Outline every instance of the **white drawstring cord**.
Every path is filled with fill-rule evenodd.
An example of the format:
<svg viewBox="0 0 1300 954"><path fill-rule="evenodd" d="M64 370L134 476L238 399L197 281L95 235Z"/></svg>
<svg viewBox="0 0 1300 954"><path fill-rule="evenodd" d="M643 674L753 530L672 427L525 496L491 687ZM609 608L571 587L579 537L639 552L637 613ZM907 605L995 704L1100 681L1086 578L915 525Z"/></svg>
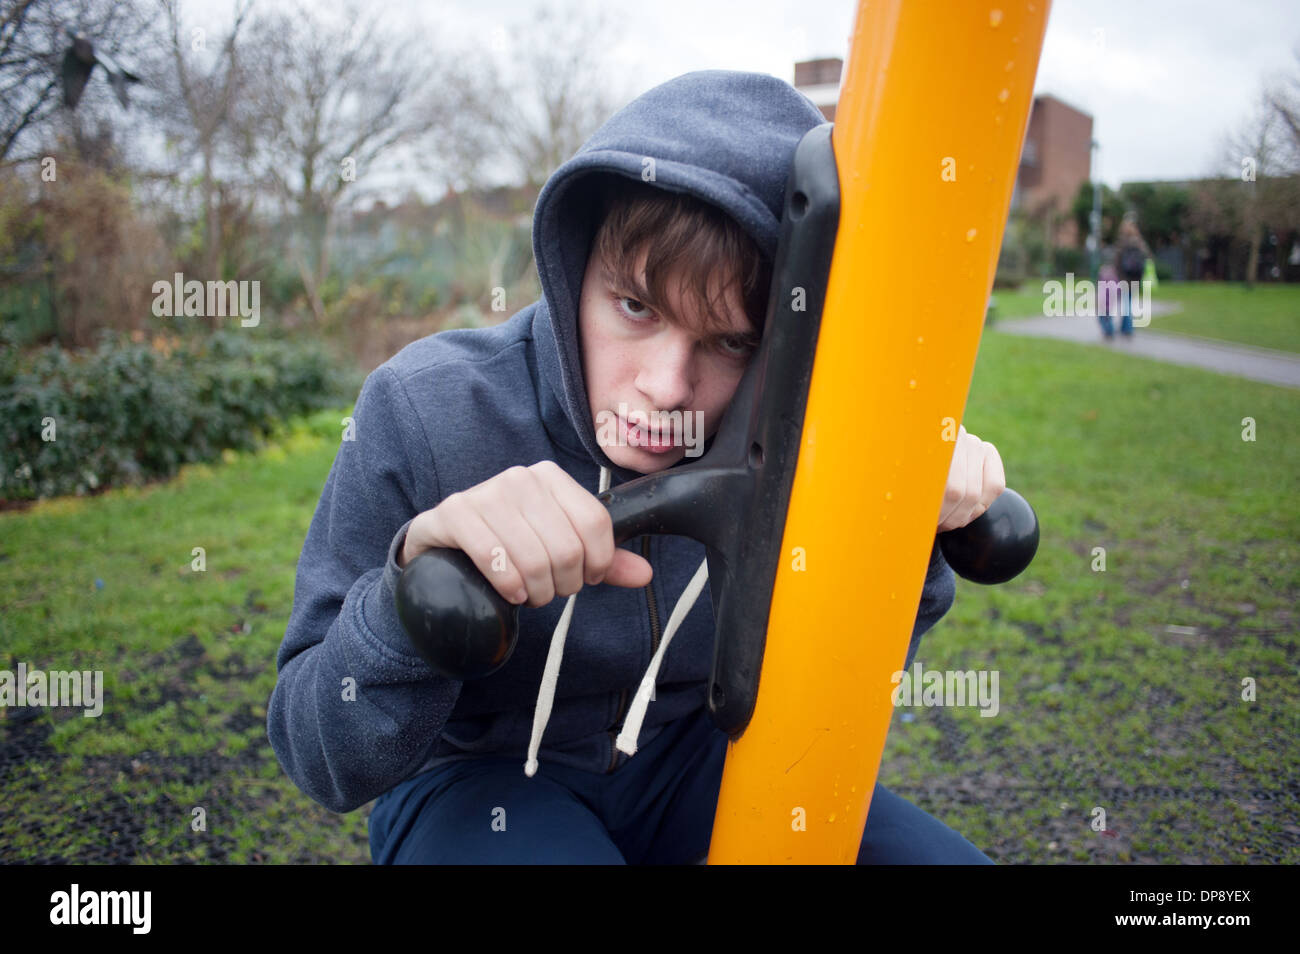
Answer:
<svg viewBox="0 0 1300 954"><path fill-rule="evenodd" d="M661 662L673 636L693 606L703 588L708 576L707 557L701 564L674 607L669 623L662 640L642 680L616 742L617 749L630 756L637 752L637 740L648 705L653 700L656 681Z"/></svg>
<svg viewBox="0 0 1300 954"><path fill-rule="evenodd" d="M543 734L551 713L566 638L577 594L570 595L553 635L544 669L536 706L528 754L524 770L527 777L533 777L538 769L537 757ZM600 472L599 488L598 493L602 493L608 489L610 481L610 471L602 466Z"/></svg>
<svg viewBox="0 0 1300 954"><path fill-rule="evenodd" d="M706 557L676 603L662 640L640 684L616 742L616 748L630 756L637 751L637 740L649 703L654 700L655 684L660 666L670 642L702 591L708 576ZM570 595L552 638L539 690L528 754L524 769L528 777L534 777L539 765L537 758L542 737L551 713L566 638L577 594ZM599 494L609 489L610 472L601 466Z"/></svg>

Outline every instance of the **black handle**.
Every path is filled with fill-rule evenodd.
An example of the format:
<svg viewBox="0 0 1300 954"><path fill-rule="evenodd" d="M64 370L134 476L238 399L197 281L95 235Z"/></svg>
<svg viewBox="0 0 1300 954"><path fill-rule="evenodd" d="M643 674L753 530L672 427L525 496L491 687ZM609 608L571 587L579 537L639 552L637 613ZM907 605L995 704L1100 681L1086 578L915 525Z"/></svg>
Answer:
<svg viewBox="0 0 1300 954"><path fill-rule="evenodd" d="M435 548L421 552L403 570L396 589L396 602L399 618L418 655L440 674L459 680L482 678L498 670L509 660L517 641L519 606L504 599L462 550L451 548ZM691 494L699 494L702 480L676 481L665 484L643 477L601 494L597 498L610 510L616 546L643 533L676 533L675 524L668 518L689 506Z"/></svg>
<svg viewBox="0 0 1300 954"><path fill-rule="evenodd" d="M439 673L459 681L489 676L508 661L518 639L518 606L501 597L462 550L438 547L418 554L403 570L396 589L396 602L399 618L417 654Z"/></svg>
<svg viewBox="0 0 1300 954"><path fill-rule="evenodd" d="M517 641L519 607L503 598L462 550L438 548L422 552L404 568L396 590L397 613L417 653L441 674L459 680L479 679L498 670L509 660ZM1029 565L1036 551L1039 534L1035 512L1020 494L1008 488L996 499L988 511L964 527L937 535L946 560L959 575L978 583L991 584L1009 581ZM664 492L673 485L640 479L598 496L612 514L616 545L646 532L675 533L679 514L693 496L696 510L708 507L708 496L687 483L675 482L676 491ZM635 485L641 492L626 492Z"/></svg>
<svg viewBox="0 0 1300 954"><path fill-rule="evenodd" d="M1028 502L1016 491L1006 488L994 501L986 512L967 525L938 535L939 544L946 560L957 574L970 581L987 585L1007 582L1022 572L1035 557L1039 539L1039 528L1036 514Z"/></svg>

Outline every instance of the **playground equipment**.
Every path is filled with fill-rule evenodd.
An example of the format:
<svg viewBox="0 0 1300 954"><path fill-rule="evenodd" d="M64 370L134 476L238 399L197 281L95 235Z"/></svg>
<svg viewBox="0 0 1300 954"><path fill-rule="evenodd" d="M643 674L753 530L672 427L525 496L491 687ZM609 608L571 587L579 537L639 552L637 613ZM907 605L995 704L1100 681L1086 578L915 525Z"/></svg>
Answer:
<svg viewBox="0 0 1300 954"><path fill-rule="evenodd" d="M739 386L707 455L604 492L618 543L645 533L686 535L705 544L717 634L708 709L730 739L714 823L709 862L854 863L893 709L891 675L902 668L918 607L959 423L962 419L1027 122L1050 3L953 4L939 0L884 0L859 5L835 123L811 129L795 152L762 343ZM399 614L417 649L431 664L460 679L486 675L507 661L517 630L518 608L501 598L461 551L440 548L418 555L403 572L397 595ZM953 570L980 583L1003 582L1027 567L1038 543L1037 519L1024 499L1008 488L982 517L938 539ZM793 288L803 288L805 310L792 310Z"/></svg>

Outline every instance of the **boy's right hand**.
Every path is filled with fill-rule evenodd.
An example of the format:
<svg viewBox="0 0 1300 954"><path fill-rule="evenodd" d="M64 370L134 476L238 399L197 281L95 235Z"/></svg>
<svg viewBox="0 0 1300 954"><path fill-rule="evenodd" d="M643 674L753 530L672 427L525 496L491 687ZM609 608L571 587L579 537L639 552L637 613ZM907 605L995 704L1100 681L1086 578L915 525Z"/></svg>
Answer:
<svg viewBox="0 0 1300 954"><path fill-rule="evenodd" d="M462 549L501 596L512 603L541 607L558 596L575 594L586 584L608 583L626 587L645 587L654 573L647 560L615 545L611 518L606 507L553 461L546 460L527 467L515 466L469 489L449 495L433 509L420 513L411 523L398 562L403 568L422 551L438 547Z"/></svg>

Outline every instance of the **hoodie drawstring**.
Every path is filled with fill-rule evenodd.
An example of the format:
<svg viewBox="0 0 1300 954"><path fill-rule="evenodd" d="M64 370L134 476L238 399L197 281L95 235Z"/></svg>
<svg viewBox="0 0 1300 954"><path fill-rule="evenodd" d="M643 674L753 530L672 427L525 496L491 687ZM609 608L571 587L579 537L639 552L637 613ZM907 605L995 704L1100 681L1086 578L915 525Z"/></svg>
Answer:
<svg viewBox="0 0 1300 954"><path fill-rule="evenodd" d="M676 603L667 627L657 651L643 677L616 743L617 749L631 756L637 751L637 740L648 705L653 699L658 670L671 639L696 601L708 577L707 557L702 563Z"/></svg>
<svg viewBox="0 0 1300 954"><path fill-rule="evenodd" d="M642 679L616 742L617 749L630 756L636 753L636 744L648 705L654 698L655 683L662 660L672 638L703 590L708 575L706 557L676 603L661 642ZM539 689L527 759L524 770L527 777L533 777L538 769L537 757L542 737L551 713L564 645L577 594L570 595L552 638ZM609 489L610 471L602 466L600 471L599 494Z"/></svg>

